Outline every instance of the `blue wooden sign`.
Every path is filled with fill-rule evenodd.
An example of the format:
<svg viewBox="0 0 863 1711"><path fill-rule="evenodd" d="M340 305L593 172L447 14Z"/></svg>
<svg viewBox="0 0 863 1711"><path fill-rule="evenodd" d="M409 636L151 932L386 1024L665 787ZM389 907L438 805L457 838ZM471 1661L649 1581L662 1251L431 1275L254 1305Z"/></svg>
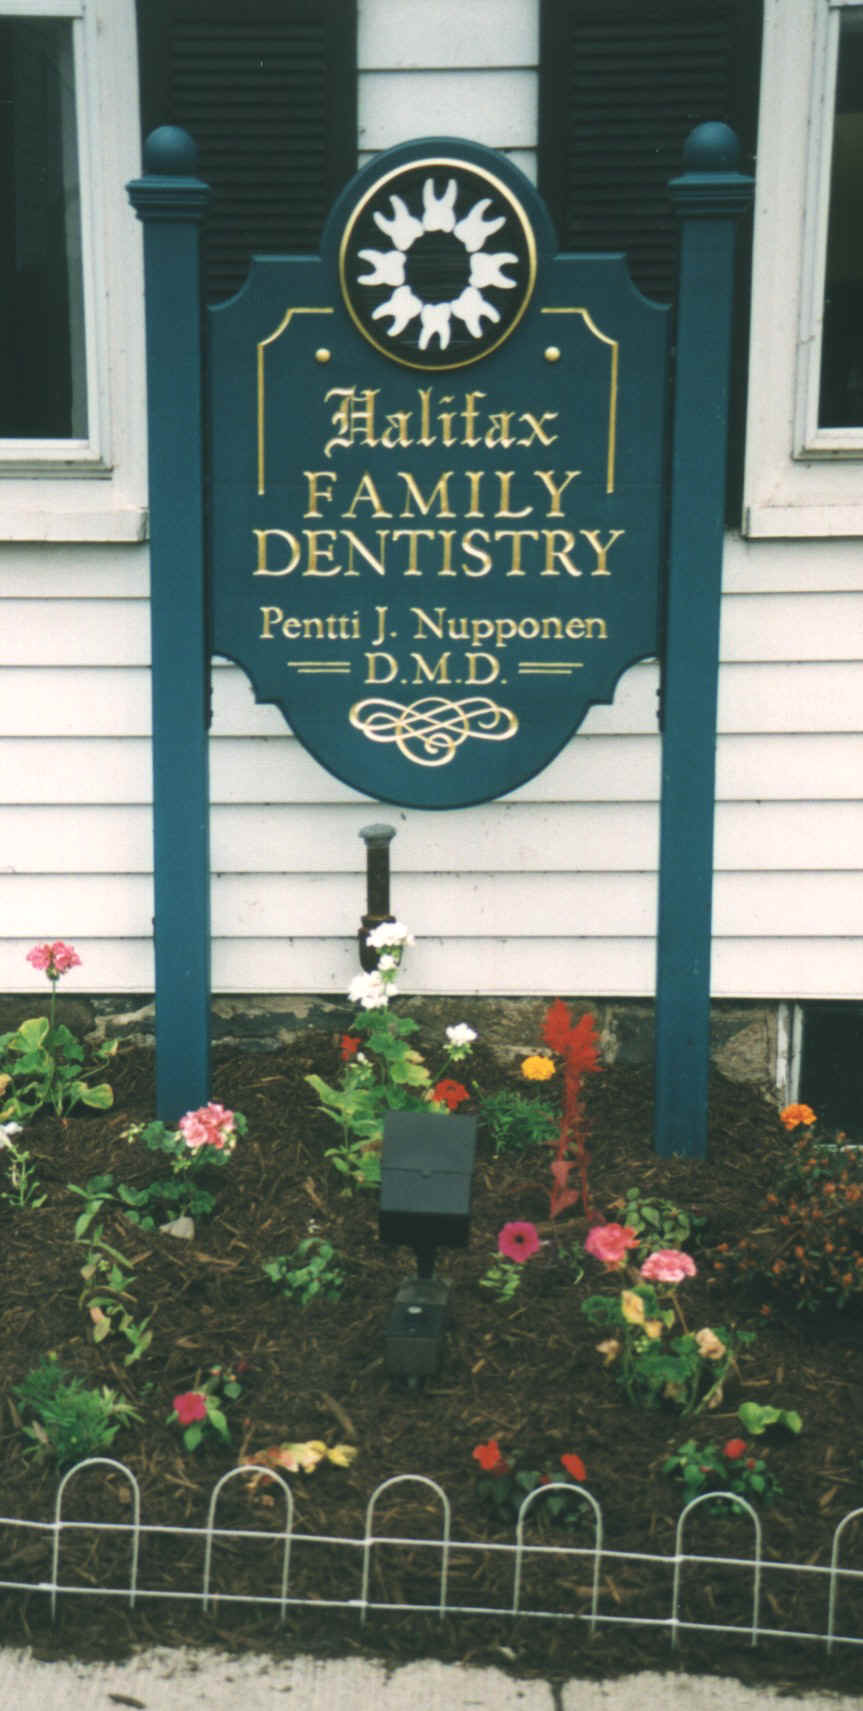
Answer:
<svg viewBox="0 0 863 1711"><path fill-rule="evenodd" d="M258 700L279 706L299 740L330 772L363 793L406 806L446 809L498 798L547 766L596 702L611 702L620 674L657 650L663 532L667 311L639 295L620 256L559 257L546 211L529 182L507 159L467 142L432 139L392 149L359 174L335 205L318 258L257 257L242 292L210 313L210 642L247 672Z"/></svg>

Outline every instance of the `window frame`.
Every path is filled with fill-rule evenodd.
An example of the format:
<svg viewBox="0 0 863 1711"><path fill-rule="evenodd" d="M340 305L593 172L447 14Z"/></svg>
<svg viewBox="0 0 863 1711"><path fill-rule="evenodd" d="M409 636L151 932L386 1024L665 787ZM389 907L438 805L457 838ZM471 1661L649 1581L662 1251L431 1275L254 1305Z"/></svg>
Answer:
<svg viewBox="0 0 863 1711"><path fill-rule="evenodd" d="M134 0L0 0L2 18L66 20L71 26L75 89L88 434L82 438L0 438L0 532L5 540L99 541L144 539L146 531L146 489L143 288L140 234L125 195L125 182L140 172L136 35Z"/></svg>
<svg viewBox="0 0 863 1711"><path fill-rule="evenodd" d="M839 27L843 10L863 6L863 0L775 0L765 10L756 197L744 494L744 534L751 538L852 537L863 534L863 428L818 426L823 311Z"/></svg>

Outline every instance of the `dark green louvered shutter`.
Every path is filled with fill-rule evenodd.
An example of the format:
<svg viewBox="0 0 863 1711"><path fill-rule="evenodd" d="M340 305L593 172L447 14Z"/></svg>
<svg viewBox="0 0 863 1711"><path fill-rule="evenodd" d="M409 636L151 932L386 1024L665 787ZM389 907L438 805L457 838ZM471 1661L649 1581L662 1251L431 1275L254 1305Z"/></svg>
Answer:
<svg viewBox="0 0 863 1711"><path fill-rule="evenodd" d="M763 0L541 0L539 185L555 221L562 249L626 251L634 282L652 299L672 301L676 273L677 227L667 195L667 182L682 170L682 147L689 130L704 120L723 120L734 128L742 143L741 171L754 173ZM729 467L729 522L739 522L750 266L750 235L747 221L738 246Z"/></svg>
<svg viewBox="0 0 863 1711"><path fill-rule="evenodd" d="M138 0L143 131L164 123L180 124L194 136L200 149L200 174L215 192L206 225L205 260L206 294L209 302L227 297L243 283L252 252L315 252L331 200L356 168L356 0Z"/></svg>

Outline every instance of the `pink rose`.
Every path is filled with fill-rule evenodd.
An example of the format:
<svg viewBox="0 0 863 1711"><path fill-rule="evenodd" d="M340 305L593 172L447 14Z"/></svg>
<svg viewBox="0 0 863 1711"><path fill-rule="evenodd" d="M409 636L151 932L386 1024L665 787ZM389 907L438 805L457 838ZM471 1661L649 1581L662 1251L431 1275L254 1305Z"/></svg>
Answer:
<svg viewBox="0 0 863 1711"><path fill-rule="evenodd" d="M627 1250L639 1246L637 1236L631 1228L614 1223L593 1226L584 1242L586 1251L609 1267L617 1269L624 1263Z"/></svg>
<svg viewBox="0 0 863 1711"><path fill-rule="evenodd" d="M180 1120L178 1127L187 1146L194 1151L209 1145L217 1150L231 1150L235 1144L234 1113L217 1103L211 1102L206 1106L186 1114Z"/></svg>
<svg viewBox="0 0 863 1711"><path fill-rule="evenodd" d="M538 1251L541 1243L535 1226L527 1221L513 1221L504 1225L498 1234L498 1251L507 1258L517 1263L522 1263Z"/></svg>
<svg viewBox="0 0 863 1711"><path fill-rule="evenodd" d="M675 1284L696 1274L696 1266L691 1257L683 1251L673 1249L667 1250L660 1249L649 1256L640 1269L641 1275L646 1281Z"/></svg>

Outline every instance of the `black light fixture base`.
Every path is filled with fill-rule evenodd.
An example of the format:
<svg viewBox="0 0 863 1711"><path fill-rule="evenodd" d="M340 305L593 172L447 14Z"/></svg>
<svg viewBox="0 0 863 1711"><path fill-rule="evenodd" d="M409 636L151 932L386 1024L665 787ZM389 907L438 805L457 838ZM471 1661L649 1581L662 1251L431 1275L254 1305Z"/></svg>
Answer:
<svg viewBox="0 0 863 1711"><path fill-rule="evenodd" d="M416 1277L405 1281L399 1288L385 1335L385 1369L390 1376L406 1379L414 1384L437 1373L440 1367L449 1309L450 1285L441 1279Z"/></svg>

